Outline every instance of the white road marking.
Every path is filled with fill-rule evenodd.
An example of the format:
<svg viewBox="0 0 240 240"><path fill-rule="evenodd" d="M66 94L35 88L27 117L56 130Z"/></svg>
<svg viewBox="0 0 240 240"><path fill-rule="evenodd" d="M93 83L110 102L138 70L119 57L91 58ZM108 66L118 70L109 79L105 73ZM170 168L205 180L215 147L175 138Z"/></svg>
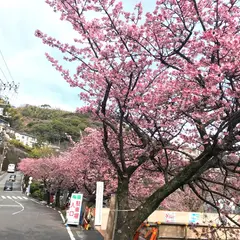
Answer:
<svg viewBox="0 0 240 240"><path fill-rule="evenodd" d="M23 208L21 210L16 212L12 213L12 215L15 215L22 212L23 210L24 212L24 206L20 203L14 200L13 201L18 204Z"/></svg>
<svg viewBox="0 0 240 240"><path fill-rule="evenodd" d="M1 198L4 199L9 199L14 200L12 199L19 200L17 199L24 200L28 200L28 198L24 196L3 196L2 194Z"/></svg>
<svg viewBox="0 0 240 240"><path fill-rule="evenodd" d="M73 234L69 226L66 226L67 231L71 240L76 240L76 239Z"/></svg>
<svg viewBox="0 0 240 240"><path fill-rule="evenodd" d="M66 226L65 224L68 233L71 240L76 240L76 239L73 234L70 227L66 224ZM67 222L66 221L66 220L61 212L62 211L58 211L62 219L63 223Z"/></svg>
<svg viewBox="0 0 240 240"><path fill-rule="evenodd" d="M19 205L0 205L0 207L22 207Z"/></svg>

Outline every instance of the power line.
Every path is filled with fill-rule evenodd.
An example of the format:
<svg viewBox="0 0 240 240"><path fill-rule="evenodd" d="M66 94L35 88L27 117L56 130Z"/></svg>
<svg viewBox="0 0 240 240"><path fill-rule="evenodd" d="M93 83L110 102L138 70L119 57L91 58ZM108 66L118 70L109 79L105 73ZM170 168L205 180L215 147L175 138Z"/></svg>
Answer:
<svg viewBox="0 0 240 240"><path fill-rule="evenodd" d="M1 68L0 66L0 71L1 71L6 81L8 81L6 76L2 69ZM3 83L2 79L0 79L1 82Z"/></svg>
<svg viewBox="0 0 240 240"><path fill-rule="evenodd" d="M8 94L9 96L10 91L14 90L13 91L13 93L17 93L18 87L19 89L19 84L16 84L11 73L6 61L5 60L4 56L1 50L0 49L0 53L6 67L9 75L12 80L12 82L8 81L8 79L5 74L3 70L2 70L0 66L0 71L1 71L6 81L5 83L0 77L0 88L1 92L3 89L3 91L8 90L7 96Z"/></svg>
<svg viewBox="0 0 240 240"><path fill-rule="evenodd" d="M10 76L13 82L14 82L14 80L11 73L9 68L7 64L3 55L2 51L0 49L0 53L4 62Z"/></svg>

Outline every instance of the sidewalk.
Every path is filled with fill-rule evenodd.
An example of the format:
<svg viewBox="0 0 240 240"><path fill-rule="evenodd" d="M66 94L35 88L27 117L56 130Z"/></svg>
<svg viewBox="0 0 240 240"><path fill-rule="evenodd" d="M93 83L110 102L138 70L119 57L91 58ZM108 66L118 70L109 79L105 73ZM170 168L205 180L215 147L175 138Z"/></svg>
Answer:
<svg viewBox="0 0 240 240"><path fill-rule="evenodd" d="M104 239L102 235L96 230L82 230L78 228L80 227L72 227L71 225L71 230L76 239L77 240L102 240Z"/></svg>

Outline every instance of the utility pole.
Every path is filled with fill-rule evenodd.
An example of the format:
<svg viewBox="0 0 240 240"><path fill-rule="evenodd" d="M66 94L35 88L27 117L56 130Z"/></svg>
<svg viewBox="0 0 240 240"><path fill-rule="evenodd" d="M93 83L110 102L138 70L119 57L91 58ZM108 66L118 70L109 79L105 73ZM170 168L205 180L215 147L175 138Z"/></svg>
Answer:
<svg viewBox="0 0 240 240"><path fill-rule="evenodd" d="M3 130L0 134L0 145L1 145L3 149L1 153L0 154L0 171L2 171L4 161L6 157L8 151L8 147L5 135L5 130Z"/></svg>

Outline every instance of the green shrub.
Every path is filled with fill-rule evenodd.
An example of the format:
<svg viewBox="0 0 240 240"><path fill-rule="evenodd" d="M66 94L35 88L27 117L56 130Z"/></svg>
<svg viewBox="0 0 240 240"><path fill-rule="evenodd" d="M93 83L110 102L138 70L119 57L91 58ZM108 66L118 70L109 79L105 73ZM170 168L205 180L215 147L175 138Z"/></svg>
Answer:
<svg viewBox="0 0 240 240"><path fill-rule="evenodd" d="M45 199L44 198L44 192L40 189L37 190L32 193L31 194L32 197L37 198L41 200Z"/></svg>
<svg viewBox="0 0 240 240"><path fill-rule="evenodd" d="M33 182L30 187L30 190L31 196L39 199L42 200L44 199L44 191L42 186L40 182Z"/></svg>
<svg viewBox="0 0 240 240"><path fill-rule="evenodd" d="M10 139L12 140L9 140L9 143L13 145L18 148L25 149L23 150L31 151L32 148L23 144L23 143L18 140L14 139Z"/></svg>

